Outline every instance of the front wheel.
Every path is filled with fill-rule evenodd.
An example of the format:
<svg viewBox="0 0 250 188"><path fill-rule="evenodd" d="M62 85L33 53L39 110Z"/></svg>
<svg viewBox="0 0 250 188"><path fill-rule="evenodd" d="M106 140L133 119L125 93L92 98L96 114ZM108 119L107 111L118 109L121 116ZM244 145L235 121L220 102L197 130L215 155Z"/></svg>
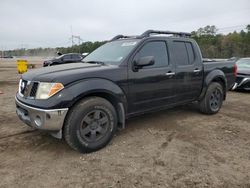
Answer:
<svg viewBox="0 0 250 188"><path fill-rule="evenodd" d="M217 113L220 109L222 105L223 101L223 88L221 84L216 82L212 82L209 86L204 97L199 103L199 107L201 112L207 114L213 114Z"/></svg>
<svg viewBox="0 0 250 188"><path fill-rule="evenodd" d="M117 115L115 110L113 106L110 102L103 98L97 97L90 97L85 99L84 99L74 106L69 113L65 122L63 133L66 141L70 147L81 152L86 153L95 151L100 149L107 145L112 138L117 129Z"/></svg>

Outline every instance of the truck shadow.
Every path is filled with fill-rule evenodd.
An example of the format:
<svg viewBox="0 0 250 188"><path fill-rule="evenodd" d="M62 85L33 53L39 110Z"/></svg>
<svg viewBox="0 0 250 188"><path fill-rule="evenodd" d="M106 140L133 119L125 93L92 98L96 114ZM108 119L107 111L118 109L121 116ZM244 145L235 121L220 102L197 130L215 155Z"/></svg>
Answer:
<svg viewBox="0 0 250 188"><path fill-rule="evenodd" d="M245 94L249 94L250 92L250 90L249 90L238 89L230 92L233 92Z"/></svg>
<svg viewBox="0 0 250 188"><path fill-rule="evenodd" d="M178 131L179 129L183 129L183 127L180 127L178 121L182 120L190 116L194 116L195 114L199 114L196 104L188 104L190 105L181 106L169 109L151 113L146 114L134 117L126 121L126 129L119 131L117 131L116 136L111 143L116 144L116 140L118 142L130 139L130 135L135 131L154 130L152 131L167 130ZM48 133L43 131L35 130L31 130L21 134L13 135L12 138L5 138L8 149L15 150L20 150L24 149L31 152L39 152L44 151L48 152L52 155L56 155L66 153L78 153L71 149L63 139L58 139L53 137Z"/></svg>
<svg viewBox="0 0 250 188"><path fill-rule="evenodd" d="M137 116L127 120L125 129L121 131L120 132L119 130L117 135L122 135L136 130L139 129L149 128L165 130L163 129L176 129L180 121L190 116L200 115L200 113L198 109L198 105L196 103L192 103L192 104L185 105L172 108L155 112L151 113L149 113Z"/></svg>

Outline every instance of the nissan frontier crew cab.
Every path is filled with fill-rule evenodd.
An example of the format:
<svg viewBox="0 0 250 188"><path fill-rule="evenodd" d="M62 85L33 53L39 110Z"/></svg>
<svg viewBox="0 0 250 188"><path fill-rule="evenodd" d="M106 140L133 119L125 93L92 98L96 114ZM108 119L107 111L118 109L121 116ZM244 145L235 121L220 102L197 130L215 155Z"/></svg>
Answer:
<svg viewBox="0 0 250 188"><path fill-rule="evenodd" d="M217 62L204 62L198 44L187 33L149 30L138 36L128 36L118 35L108 42L91 53L80 62L36 69L23 74L20 80L19 90L16 96L16 111L19 118L28 125L37 129L49 131L54 136L58 138L64 138L70 147L81 152L90 152L95 151L107 145L117 130L125 127L125 120L133 116L194 102L198 102L200 111L206 114L214 114L219 111L226 96L226 91L234 85L237 68L233 61Z"/></svg>

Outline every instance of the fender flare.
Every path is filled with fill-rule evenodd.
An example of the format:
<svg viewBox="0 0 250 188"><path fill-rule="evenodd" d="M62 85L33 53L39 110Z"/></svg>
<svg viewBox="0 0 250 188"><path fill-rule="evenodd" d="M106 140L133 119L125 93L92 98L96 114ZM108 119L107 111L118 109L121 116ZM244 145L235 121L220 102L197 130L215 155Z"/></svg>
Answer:
<svg viewBox="0 0 250 188"><path fill-rule="evenodd" d="M226 77L223 71L217 69L215 70L214 70L209 73L206 76L204 80L203 88L200 97L199 95L199 100L203 99L203 98L205 95L207 90L210 83L214 81L218 81L222 82L223 86L224 96L224 100L226 99L226 95L227 81Z"/></svg>
<svg viewBox="0 0 250 188"><path fill-rule="evenodd" d="M118 85L111 81L106 79L98 78L92 78L90 79L86 79L77 81L70 84L64 89L66 89L71 93L73 100L69 102L69 108L76 104L79 101L85 97L92 96L98 96L102 97L102 94L105 99L104 95L107 96L112 97L110 98L115 100L109 100L114 106L117 112L118 118L119 128L125 128L125 120L127 109L127 99L124 91Z"/></svg>

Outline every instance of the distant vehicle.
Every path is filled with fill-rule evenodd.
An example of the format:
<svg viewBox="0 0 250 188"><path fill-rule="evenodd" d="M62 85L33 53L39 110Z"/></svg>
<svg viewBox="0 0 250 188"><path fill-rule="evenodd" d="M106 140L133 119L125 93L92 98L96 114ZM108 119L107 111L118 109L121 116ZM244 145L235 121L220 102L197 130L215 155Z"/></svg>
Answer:
<svg viewBox="0 0 250 188"><path fill-rule="evenodd" d="M213 59L205 58L201 59L204 61L202 62L215 62L215 60Z"/></svg>
<svg viewBox="0 0 250 188"><path fill-rule="evenodd" d="M237 57L232 57L227 60L231 61L237 61L241 58Z"/></svg>
<svg viewBox="0 0 250 188"><path fill-rule="evenodd" d="M235 90L235 89L242 90L250 90L250 58L241 58L236 62L238 70L237 71L237 76L236 81L232 89Z"/></svg>
<svg viewBox="0 0 250 188"><path fill-rule="evenodd" d="M63 64L71 63L80 62L85 56L81 55L83 54L75 53L67 53L69 54L64 54L57 57L53 59L44 61L43 63L43 67L50 66L58 65Z"/></svg>
<svg viewBox="0 0 250 188"><path fill-rule="evenodd" d="M0 58L14 58L14 57L10 55L6 55L4 56L0 56Z"/></svg>

